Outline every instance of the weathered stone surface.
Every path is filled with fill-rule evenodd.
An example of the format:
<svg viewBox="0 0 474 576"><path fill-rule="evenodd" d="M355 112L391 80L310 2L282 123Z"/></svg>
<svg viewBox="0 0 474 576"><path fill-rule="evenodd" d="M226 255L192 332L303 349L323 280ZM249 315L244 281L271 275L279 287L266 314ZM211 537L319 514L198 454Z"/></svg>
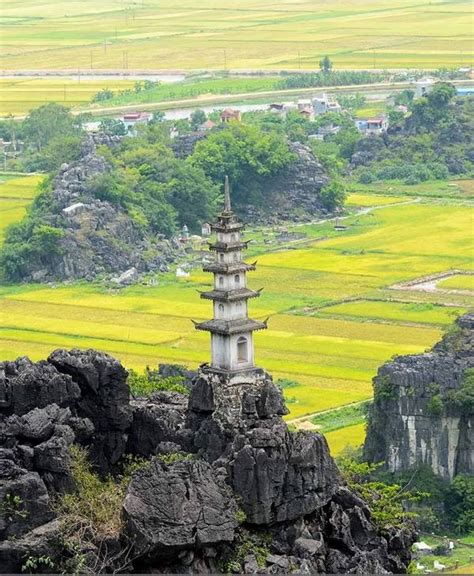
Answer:
<svg viewBox="0 0 474 576"><path fill-rule="evenodd" d="M184 460L168 466L155 457L149 467L136 473L129 486L124 503L124 515L129 536L134 540L134 548L137 553L151 557L168 556L184 549L199 548L227 541L232 541L237 523L235 519L236 505L230 490L225 484L223 475L201 460Z"/></svg>
<svg viewBox="0 0 474 576"><path fill-rule="evenodd" d="M69 377L59 372L49 363L43 361L34 363L25 357L11 362L0 362L0 414L13 414L20 416L36 408L43 408L53 403L59 406L67 406L73 404L80 394L80 390L76 383Z"/></svg>
<svg viewBox="0 0 474 576"><path fill-rule="evenodd" d="M55 566L53 561L58 553L58 544L61 533L61 523L57 520L53 520L38 526L38 527L18 538L0 541L0 573L5 574L18 574L22 573L24 565L28 557L39 558L41 557L48 558L52 566L44 564L38 567L45 573L55 572Z"/></svg>
<svg viewBox="0 0 474 576"><path fill-rule="evenodd" d="M102 473L107 473L118 461L125 451L127 440L127 431L132 421L132 410L129 404L129 388L126 380L127 372L120 363L109 355L91 350L86 351L74 350L57 350L50 355L48 360L60 372L69 375L80 388L81 396L77 406L77 413L83 418L88 418L93 424L95 432L90 452L91 459Z"/></svg>
<svg viewBox="0 0 474 576"><path fill-rule="evenodd" d="M145 456L156 453L157 448L163 443L171 443L187 452L191 442L189 432L185 428L188 397L182 394L164 391L155 393L148 398L132 400L131 405L133 412L133 418L128 438L128 450L132 453Z"/></svg>
<svg viewBox="0 0 474 576"><path fill-rule="evenodd" d="M457 320L457 329L448 335L429 352L421 355L400 357L382 366L374 380L375 400L369 416L368 431L364 450L367 458L374 462L386 461L389 471L407 470L419 464L425 464L431 467L436 475L451 480L457 473L474 474L474 410L472 405L458 406L449 401L451 394L462 387L467 370L474 368L474 315L468 314ZM433 397L437 397L442 404L440 410L433 410Z"/></svg>
<svg viewBox="0 0 474 576"><path fill-rule="evenodd" d="M291 520L309 514L329 501L340 481L339 474L331 457L325 440L321 435L301 433L291 435L281 417L286 411L281 391L273 383L269 375L261 371L229 378L208 370L202 370L193 386L190 401L191 416L188 423L195 431L195 443L202 455L211 461L218 459L226 464L234 491L238 494L249 522L255 524L269 524Z"/></svg>
<svg viewBox="0 0 474 576"><path fill-rule="evenodd" d="M72 442L86 443L99 472L114 474L121 456L127 452L147 457L154 453L171 455L179 451L198 452L193 457L167 465L155 457L149 467L136 472L129 486L123 508L127 533L113 535L106 549L118 557L131 555L135 560L135 570L157 569L169 573L216 573L224 567L223 560L232 558L247 537L269 550L266 558L250 549L238 568L249 573L284 574L293 569L303 573L387 571L403 572L410 559L413 532L392 531L382 538L375 528L366 503L344 487L321 434L290 433L282 418L286 410L281 392L262 369L229 378L203 367L190 386L189 407L186 396L172 392L157 392L149 398L130 400L125 370L114 358L94 351L58 350L46 362L34 364L24 359L7 365L8 384L19 384L0 406L0 500L3 504L0 520L0 538L9 538L0 543L1 570L19 571L26 555L45 555L62 562L56 523L51 523L50 494L73 489L68 448ZM93 571L103 562L101 543L87 542L84 549L88 567ZM41 406L30 406L26 392L31 385ZM41 390L34 387L35 379L44 386ZM132 538L133 550L126 548Z"/></svg>
<svg viewBox="0 0 474 576"><path fill-rule="evenodd" d="M50 505L50 501L46 486L37 472L30 472L21 468L11 459L0 459L0 539L16 537L33 528L49 521L53 516Z"/></svg>

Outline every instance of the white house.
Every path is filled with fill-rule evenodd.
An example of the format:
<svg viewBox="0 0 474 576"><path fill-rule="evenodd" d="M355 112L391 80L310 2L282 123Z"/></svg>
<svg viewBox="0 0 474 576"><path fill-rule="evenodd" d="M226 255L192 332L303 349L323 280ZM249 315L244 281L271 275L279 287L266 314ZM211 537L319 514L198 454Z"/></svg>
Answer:
<svg viewBox="0 0 474 576"><path fill-rule="evenodd" d="M375 135L384 133L388 128L389 124L387 118L383 117L379 117L375 118L355 120L355 124L359 131L366 135Z"/></svg>
<svg viewBox="0 0 474 576"><path fill-rule="evenodd" d="M313 108L316 115L323 114L330 112L340 112L342 109L338 102L334 100L329 99L326 93L321 95L322 96L315 97L312 101Z"/></svg>
<svg viewBox="0 0 474 576"><path fill-rule="evenodd" d="M432 90L435 83L435 79L428 77L420 79L415 82L415 98L419 98L425 96Z"/></svg>

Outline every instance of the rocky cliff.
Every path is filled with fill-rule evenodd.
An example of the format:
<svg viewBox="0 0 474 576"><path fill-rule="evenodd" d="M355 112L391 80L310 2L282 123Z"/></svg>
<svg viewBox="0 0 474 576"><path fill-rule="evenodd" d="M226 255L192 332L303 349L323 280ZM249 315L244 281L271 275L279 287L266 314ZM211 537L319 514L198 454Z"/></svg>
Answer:
<svg viewBox="0 0 474 576"><path fill-rule="evenodd" d="M63 164L52 183L51 198L42 210L42 222L63 230L63 234L56 249L43 259L31 258L22 279L26 281L43 281L81 279L92 280L99 275L119 275L131 269L135 269L137 273L158 270L165 271L175 255L176 249L169 241L147 236L122 207L105 200L98 199L91 190L89 184L96 176L106 173L110 168L102 156L97 152L96 141L90 136L83 141L80 160L69 164ZM114 147L117 137L107 137L103 135L95 137L99 144Z"/></svg>
<svg viewBox="0 0 474 576"><path fill-rule="evenodd" d="M271 202L267 202L262 205L249 204L235 207L243 214L245 221L261 223L279 223L283 220L307 220L325 213L320 193L322 188L329 183L329 177L325 169L313 152L310 147L298 142L288 141L288 146L294 157L293 161L287 168L283 169L277 174L267 179L264 192L266 198L271 198ZM172 147L176 157L185 158L192 154L197 143L209 135L205 132L199 132L177 138L173 143Z"/></svg>
<svg viewBox="0 0 474 576"><path fill-rule="evenodd" d="M369 415L367 435L364 451L368 460L374 462L385 462L388 469L393 472L411 469L420 464L430 465L434 473L445 479L452 479L456 474L474 474L474 314L468 314L458 319L455 325L430 352L420 355L400 357L382 366L374 380L374 402Z"/></svg>
<svg viewBox="0 0 474 576"><path fill-rule="evenodd" d="M57 350L45 361L34 363L25 358L0 364L0 573L19 573L28 558L40 571L63 570L65 559L80 559L81 570L169 573L372 573L403 572L410 559L411 531L389 530L381 534L373 523L368 505L346 487L321 435L313 433L290 433L282 418L286 411L281 392L262 370L233 382L203 368L189 383L190 397L174 392L158 392L147 398L130 399L125 370L117 360L95 351ZM90 525L73 547L64 539L65 521L54 504L60 496L77 489L70 452L74 443L87 448L91 462L102 477L109 475L121 482L119 475L125 454L139 455L150 460L134 473L123 497L121 523L98 542ZM48 559L44 566L37 559Z"/></svg>

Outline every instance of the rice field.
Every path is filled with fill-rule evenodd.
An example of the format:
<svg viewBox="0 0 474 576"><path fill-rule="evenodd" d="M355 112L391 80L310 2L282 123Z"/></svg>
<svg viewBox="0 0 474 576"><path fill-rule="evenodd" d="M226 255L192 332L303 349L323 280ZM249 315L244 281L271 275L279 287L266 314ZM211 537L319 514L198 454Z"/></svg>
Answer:
<svg viewBox="0 0 474 576"><path fill-rule="evenodd" d="M436 286L443 289L468 290L474 292L474 275L455 275L440 281Z"/></svg>
<svg viewBox="0 0 474 576"><path fill-rule="evenodd" d="M6 228L11 224L22 219L26 212L26 209L36 194L38 185L43 177L38 175L26 176L14 176L2 175L0 178L0 246L3 241Z"/></svg>
<svg viewBox="0 0 474 576"><path fill-rule="evenodd" d="M463 0L412 2L408 0L352 0L327 3L322 0L296 0L290 3L276 3L271 0L199 0L189 0L180 6L170 0L116 0L67 2L63 0L8 0L2 3L2 47L0 57L0 68L7 70L51 70L55 69L108 70L274 69L316 69L323 55L328 54L338 68L430 68L470 66L473 50L471 39L470 3Z"/></svg>
<svg viewBox="0 0 474 576"><path fill-rule="evenodd" d="M364 443L365 437L365 424L358 424L339 429L325 434L332 456L336 456L340 455L342 451L348 447L354 448L354 449L359 447Z"/></svg>
<svg viewBox="0 0 474 576"><path fill-rule="evenodd" d="M5 117L9 115L25 115L32 109L50 102L55 102L70 108L76 108L91 102L92 97L102 89L107 88L114 90L123 90L133 87L134 82L130 80L115 79L93 80L84 79L79 76L75 78L30 78L0 79L0 117Z"/></svg>
<svg viewBox="0 0 474 576"><path fill-rule="evenodd" d="M384 195L377 206L378 196L365 192L363 198L352 199L358 206L363 201L372 211L347 217L344 231L336 231L332 222L292 227L307 235L293 243L280 245L275 239L264 245L262 231L248 230L248 236L254 239L248 258L258 257L257 271L249 275L249 284L256 288L265 287L261 298L250 302L251 316L261 319L269 317L269 329L255 335L256 362L272 373L275 379L286 378L294 383L284 390L292 418L371 398L371 380L380 365L396 354L412 354L422 352L440 338L443 329L474 302L474 297L464 296L462 305L449 305L446 294L390 291L388 287L392 284L455 268L472 269L472 212L468 203L427 201L399 204L400 198ZM200 320L210 317L212 307L195 292L209 285L210 278L196 267L189 278L176 279L172 273L159 277L157 285L142 284L118 290L94 284L0 286L0 359L12 359L20 355L28 355L35 359L45 358L56 347L96 348L117 356L127 367L140 371L161 362L178 362L194 367L210 359L208 335L194 330L191 319ZM27 187L23 197L19 191L22 183L9 180L0 185L6 202L27 201L34 193ZM363 429L354 427L353 434L339 430L328 433L334 452L351 438L361 442ZM275 238L277 234L269 229L269 238Z"/></svg>

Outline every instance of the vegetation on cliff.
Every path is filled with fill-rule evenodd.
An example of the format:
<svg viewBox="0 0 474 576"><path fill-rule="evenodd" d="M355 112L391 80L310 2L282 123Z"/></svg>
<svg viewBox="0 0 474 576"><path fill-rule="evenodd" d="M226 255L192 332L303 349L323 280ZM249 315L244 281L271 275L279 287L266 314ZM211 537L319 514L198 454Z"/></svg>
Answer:
<svg viewBox="0 0 474 576"><path fill-rule="evenodd" d="M425 96L415 100L411 97L407 101L411 113L407 116L394 116L390 129L384 135L361 139L356 145L352 159L352 164L357 167L356 175L361 183L369 183L379 180L401 179L408 185L434 179L444 180L450 176L469 175L474 174L474 144L472 137L474 130L474 97L470 96L455 97L456 91L452 85L440 82Z"/></svg>

